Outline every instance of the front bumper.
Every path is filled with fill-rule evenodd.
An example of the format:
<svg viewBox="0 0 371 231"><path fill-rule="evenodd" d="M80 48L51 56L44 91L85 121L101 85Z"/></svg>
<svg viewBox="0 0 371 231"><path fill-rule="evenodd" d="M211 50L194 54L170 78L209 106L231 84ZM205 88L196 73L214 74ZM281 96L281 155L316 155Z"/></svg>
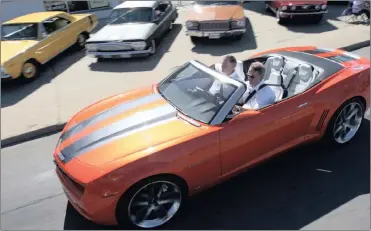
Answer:
<svg viewBox="0 0 371 231"><path fill-rule="evenodd" d="M138 57L147 56L153 53L153 48L148 48L150 49L139 51L103 51L105 52L99 51L89 51L89 50L85 53L89 56L99 58L107 58L111 59L120 58L125 58Z"/></svg>
<svg viewBox="0 0 371 231"><path fill-rule="evenodd" d="M231 36L244 34L246 31L246 29L233 29L235 30L221 31L205 31L191 30L187 30L186 33L187 36L198 37L207 37L211 39L217 39L223 37L227 37Z"/></svg>
<svg viewBox="0 0 371 231"><path fill-rule="evenodd" d="M1 79L8 79L12 77L2 68L0 68L0 73Z"/></svg>
<svg viewBox="0 0 371 231"><path fill-rule="evenodd" d="M295 16L313 15L317 15L324 14L328 13L327 9L326 11L322 11L308 12L283 12L279 12L280 16L284 17Z"/></svg>
<svg viewBox="0 0 371 231"><path fill-rule="evenodd" d="M71 185L70 181L64 177L62 172L56 166L56 173L62 185L62 187L67 198L70 203L75 209L79 213L87 219L101 225L117 225L117 221L115 215L115 209L119 198L115 197L111 197L103 198L98 196L94 193L90 193L87 189L81 197L77 196L74 189Z"/></svg>

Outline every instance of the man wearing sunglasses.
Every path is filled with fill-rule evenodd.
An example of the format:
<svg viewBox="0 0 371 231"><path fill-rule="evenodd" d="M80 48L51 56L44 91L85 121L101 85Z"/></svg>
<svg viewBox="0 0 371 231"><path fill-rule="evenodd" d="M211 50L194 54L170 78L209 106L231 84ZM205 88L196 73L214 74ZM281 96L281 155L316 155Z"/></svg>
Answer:
<svg viewBox="0 0 371 231"><path fill-rule="evenodd" d="M241 99L243 103L242 109L239 105L234 107L233 113L238 113L242 110L254 109L255 110L274 103L276 99L275 94L273 90L270 86L264 84L264 80L265 68L263 64L259 62L253 62L250 66L246 74L247 78L247 90Z"/></svg>

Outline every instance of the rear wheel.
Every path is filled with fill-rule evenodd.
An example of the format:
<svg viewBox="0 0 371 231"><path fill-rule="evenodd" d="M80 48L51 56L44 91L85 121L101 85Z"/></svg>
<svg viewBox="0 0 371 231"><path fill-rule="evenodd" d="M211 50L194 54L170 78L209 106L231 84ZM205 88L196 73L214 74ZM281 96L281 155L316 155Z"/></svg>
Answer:
<svg viewBox="0 0 371 231"><path fill-rule="evenodd" d="M83 34L79 34L76 42L76 45L79 50L81 50L85 48L86 41L88 36L87 35L82 33Z"/></svg>
<svg viewBox="0 0 371 231"><path fill-rule="evenodd" d="M176 216L183 204L186 197L186 191L184 185L177 180L170 177L152 177L152 178L142 181L129 190L120 200L117 207L116 216L118 221L121 226L126 226L145 229L153 229L158 228L166 224Z"/></svg>
<svg viewBox="0 0 371 231"><path fill-rule="evenodd" d="M350 142L356 135L363 121L365 106L362 101L358 98L352 98L343 104L335 113L331 119L327 128L325 139L329 144L334 145L341 146Z"/></svg>

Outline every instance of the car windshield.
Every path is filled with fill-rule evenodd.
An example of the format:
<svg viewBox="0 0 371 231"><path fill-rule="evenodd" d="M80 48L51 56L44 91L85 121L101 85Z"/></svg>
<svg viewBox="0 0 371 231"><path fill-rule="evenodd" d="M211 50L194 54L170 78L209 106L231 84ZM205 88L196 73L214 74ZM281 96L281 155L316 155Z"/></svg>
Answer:
<svg viewBox="0 0 371 231"><path fill-rule="evenodd" d="M1 36L2 40L36 40L37 38L37 24L33 23L23 23L19 24L6 24L2 25L1 30Z"/></svg>
<svg viewBox="0 0 371 231"><path fill-rule="evenodd" d="M133 23L142 23L151 22L153 18L152 9L153 8L123 8L121 9L117 9L113 10L110 16L110 23L108 24L114 24Z"/></svg>
<svg viewBox="0 0 371 231"><path fill-rule="evenodd" d="M238 1L197 1L196 4L201 5L238 5L241 3Z"/></svg>
<svg viewBox="0 0 371 231"><path fill-rule="evenodd" d="M176 71L158 85L159 92L166 100L184 114L195 120L208 124L210 123L232 94L236 91L237 87L229 83L225 83L191 63L188 63ZM214 83L220 84L222 90L220 94L213 94L209 92Z"/></svg>

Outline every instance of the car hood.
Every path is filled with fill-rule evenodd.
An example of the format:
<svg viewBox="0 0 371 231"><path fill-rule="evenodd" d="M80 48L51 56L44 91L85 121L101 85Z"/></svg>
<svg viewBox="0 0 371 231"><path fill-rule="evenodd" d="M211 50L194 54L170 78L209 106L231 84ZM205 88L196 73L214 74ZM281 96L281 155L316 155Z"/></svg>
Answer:
<svg viewBox="0 0 371 231"><path fill-rule="evenodd" d="M173 140L200 130L200 128L189 123L177 116L177 111L158 94L153 92L146 92L144 95L142 91L110 99L104 100L95 104L91 107L83 110L74 118L68 123L62 134L55 154L66 164L75 158L83 163L94 166L99 166L104 164L127 156L140 151L147 150L150 152L158 145Z"/></svg>
<svg viewBox="0 0 371 231"><path fill-rule="evenodd" d="M194 5L189 11L188 13L187 20L194 21L220 20L239 19L244 18L244 11L242 7L240 6L204 6Z"/></svg>
<svg viewBox="0 0 371 231"><path fill-rule="evenodd" d="M129 40L145 40L155 31L156 27L156 23L127 23L129 24L107 25L100 30L96 33L92 35L90 39L86 42L99 42L106 41Z"/></svg>
<svg viewBox="0 0 371 231"><path fill-rule="evenodd" d="M7 61L13 57L24 51L28 48L32 46L38 42L34 40L21 40L19 41L1 41L1 65L2 65Z"/></svg>

